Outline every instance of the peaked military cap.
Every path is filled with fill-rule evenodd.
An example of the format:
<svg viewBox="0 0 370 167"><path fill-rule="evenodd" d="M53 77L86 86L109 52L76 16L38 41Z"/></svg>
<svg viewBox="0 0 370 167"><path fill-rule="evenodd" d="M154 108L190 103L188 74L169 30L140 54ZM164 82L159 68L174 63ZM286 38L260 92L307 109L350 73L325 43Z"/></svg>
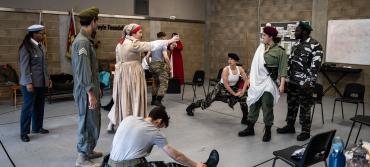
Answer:
<svg viewBox="0 0 370 167"><path fill-rule="evenodd" d="M29 32L37 32L43 30L44 30L45 27L43 25L35 24L30 26L27 28L28 33Z"/></svg>

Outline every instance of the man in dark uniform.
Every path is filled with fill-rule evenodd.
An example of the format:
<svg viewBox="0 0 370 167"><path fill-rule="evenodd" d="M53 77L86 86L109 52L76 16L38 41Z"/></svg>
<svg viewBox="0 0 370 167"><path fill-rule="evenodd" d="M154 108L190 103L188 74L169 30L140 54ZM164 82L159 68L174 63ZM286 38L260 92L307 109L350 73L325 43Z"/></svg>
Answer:
<svg viewBox="0 0 370 167"><path fill-rule="evenodd" d="M312 29L310 25L306 23L300 22L295 31L295 36L298 42L294 44L291 54L288 61L288 74L287 95L288 111L286 119L287 124L285 127L277 129L277 132L282 134L291 133L295 133L294 125L299 108L300 110L300 115L299 117L302 128L301 133L297 137L297 141L302 141L306 140L310 138L311 119L310 117L311 113L311 108L313 104L313 93L314 85L316 81L319 69L321 65L321 61L323 54L322 47L319 42L314 39L310 36Z"/></svg>
<svg viewBox="0 0 370 167"><path fill-rule="evenodd" d="M76 167L93 167L101 165L92 161L90 159L101 157L103 153L94 151L97 141L99 137L101 120L100 107L100 90L98 76L98 65L93 41L91 35L97 29L99 9L94 7L87 9L80 12L79 16L80 20L81 28L80 32L75 39L72 45L72 64L74 80L74 96L75 102L78 108L79 116L77 134L78 135L77 148L79 154L76 163Z"/></svg>

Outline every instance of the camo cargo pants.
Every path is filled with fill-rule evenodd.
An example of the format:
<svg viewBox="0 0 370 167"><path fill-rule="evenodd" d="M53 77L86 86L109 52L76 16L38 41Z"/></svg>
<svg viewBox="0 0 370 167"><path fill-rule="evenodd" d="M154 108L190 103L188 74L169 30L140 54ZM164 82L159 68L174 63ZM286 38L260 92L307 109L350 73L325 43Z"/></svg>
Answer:
<svg viewBox="0 0 370 167"><path fill-rule="evenodd" d="M202 109L203 110L207 108L215 101L221 101L228 104L231 109L232 107L232 110L234 106L238 101L240 104L241 110L244 112L248 112L248 107L246 103L247 93L246 93L241 97L234 96L229 93L226 89L222 83L218 83L215 87L210 93L206 95L206 98L201 100L197 100L195 103L195 108L201 107ZM237 92L238 91L238 87L236 85L231 87L233 90L233 91Z"/></svg>
<svg viewBox="0 0 370 167"><path fill-rule="evenodd" d="M170 75L170 71L169 68L165 62L152 62L151 64L150 62L149 68L152 73L153 79L156 84L155 83L155 87L152 88L152 95L163 96L164 96L166 92L168 87L168 83Z"/></svg>
<svg viewBox="0 0 370 167"><path fill-rule="evenodd" d="M288 110L287 114L286 121L288 125L294 125L299 110L300 112L299 118L302 128L302 132L310 132L311 124L311 108L313 104L313 88L310 88L304 89L300 86L295 84L289 84L288 82L287 89L287 96Z"/></svg>

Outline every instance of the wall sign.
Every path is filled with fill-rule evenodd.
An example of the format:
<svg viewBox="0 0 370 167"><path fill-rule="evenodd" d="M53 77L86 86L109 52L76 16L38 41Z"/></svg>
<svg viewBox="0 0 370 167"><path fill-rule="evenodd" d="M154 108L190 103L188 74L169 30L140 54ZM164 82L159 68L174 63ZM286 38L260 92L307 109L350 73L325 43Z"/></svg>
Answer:
<svg viewBox="0 0 370 167"><path fill-rule="evenodd" d="M122 31L125 25L117 24L99 24L98 26L98 30L99 30L103 31L101 30L116 31Z"/></svg>

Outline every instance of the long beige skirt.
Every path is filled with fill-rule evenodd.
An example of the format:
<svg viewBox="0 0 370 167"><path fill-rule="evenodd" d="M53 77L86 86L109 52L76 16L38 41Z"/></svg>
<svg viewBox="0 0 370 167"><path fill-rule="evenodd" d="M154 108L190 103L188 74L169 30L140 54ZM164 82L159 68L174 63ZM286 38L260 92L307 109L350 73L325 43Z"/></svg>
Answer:
<svg viewBox="0 0 370 167"><path fill-rule="evenodd" d="M115 65L115 71L113 85L113 93L112 93L114 104L111 110L108 115L108 117L112 123L118 126L122 120L126 117L131 115L135 116L142 117L146 116L147 106L147 90L144 71L141 65L138 61L129 61L131 62L120 63Z"/></svg>

